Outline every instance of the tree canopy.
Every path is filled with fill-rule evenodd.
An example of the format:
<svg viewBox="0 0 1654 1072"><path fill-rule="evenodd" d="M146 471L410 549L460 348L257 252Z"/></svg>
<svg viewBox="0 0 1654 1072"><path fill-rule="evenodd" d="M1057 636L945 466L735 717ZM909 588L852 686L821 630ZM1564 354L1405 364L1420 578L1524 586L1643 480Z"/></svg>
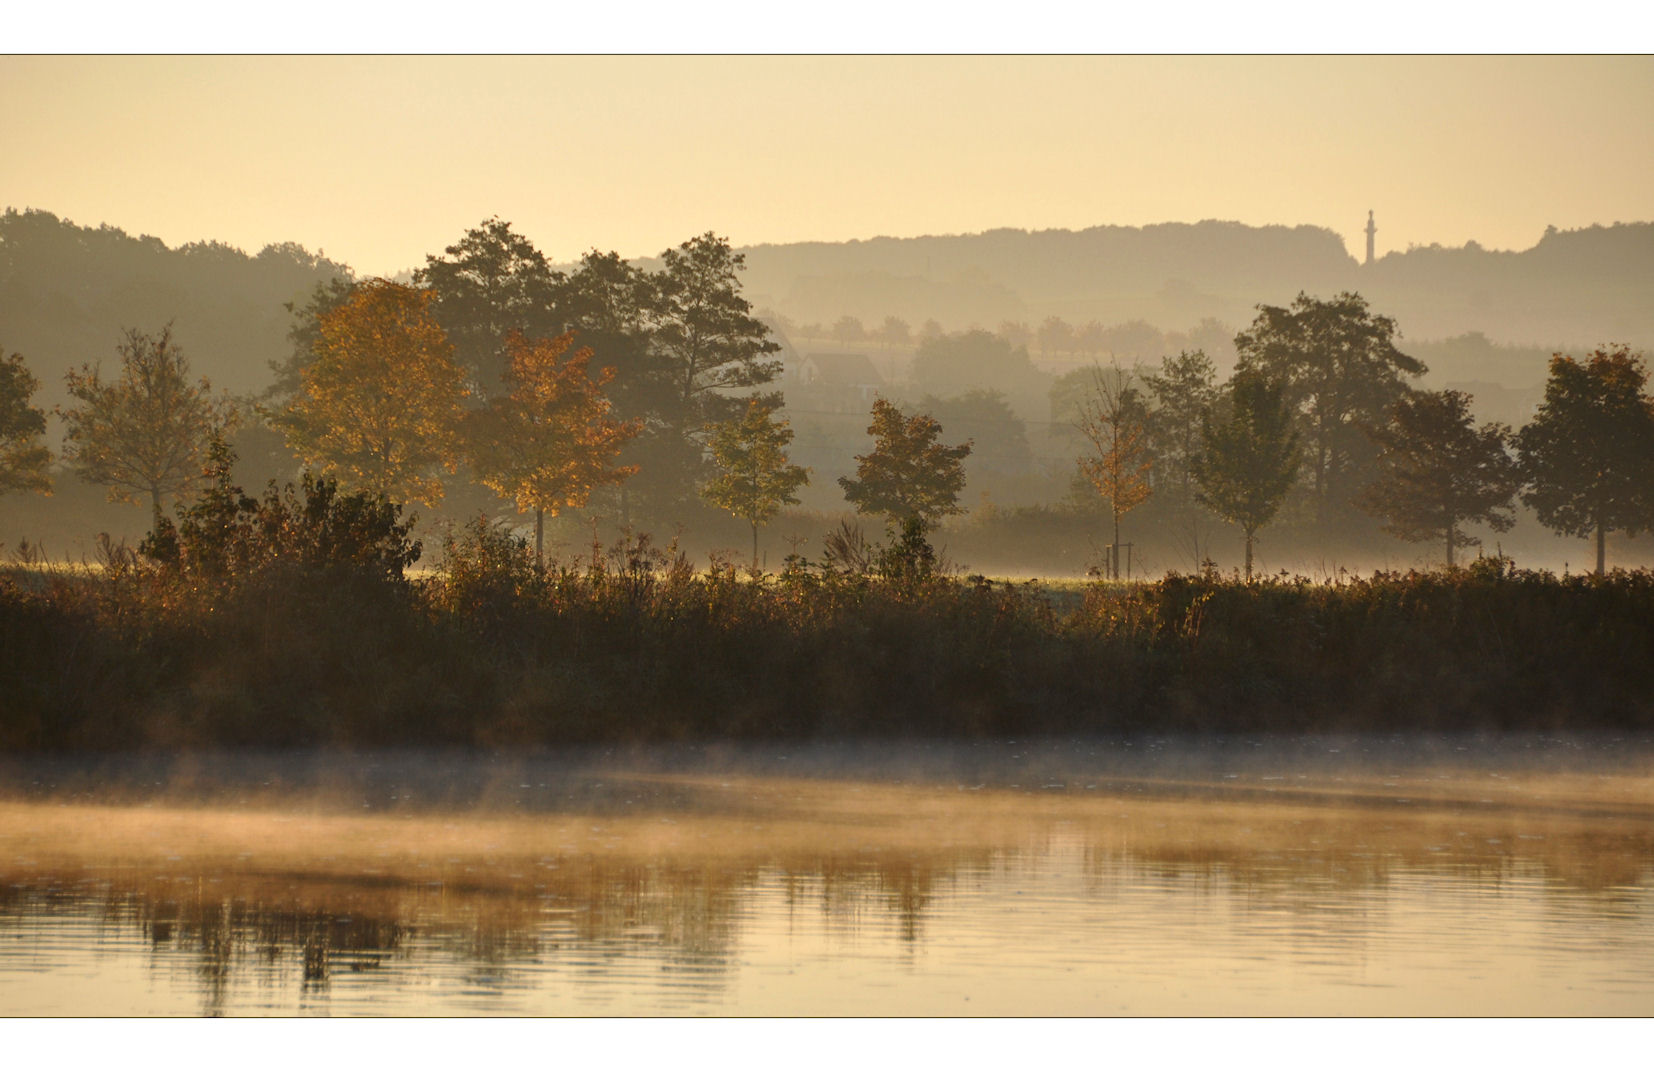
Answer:
<svg viewBox="0 0 1654 1072"><path fill-rule="evenodd" d="M0 349L0 495L12 490L24 490L51 494L51 482L47 470L52 455L41 440L46 427L44 411L29 403L40 382L28 371L21 354L13 353L7 358Z"/></svg>
<svg viewBox="0 0 1654 1072"><path fill-rule="evenodd" d="M1480 544L1480 540L1460 531L1460 524L1474 520L1502 533L1516 522L1509 504L1518 492L1517 464L1506 448L1511 429L1497 422L1477 428L1470 414L1470 396L1459 390L1416 390L1396 399L1389 424L1369 429L1381 449L1378 459L1379 476L1360 493L1360 507L1384 520L1384 531L1413 542L1443 538L1447 545L1447 564L1454 565L1454 549Z"/></svg>
<svg viewBox="0 0 1654 1072"><path fill-rule="evenodd" d="M1144 383L1153 405L1147 424L1151 451L1154 461L1156 490L1172 490L1184 503L1192 499L1194 491L1192 465L1202 448L1202 432L1206 414L1218 398L1215 366L1203 351L1197 349L1162 358L1161 372L1144 375Z"/></svg>
<svg viewBox="0 0 1654 1072"><path fill-rule="evenodd" d="M603 388L613 379L614 369L603 368L594 378L588 369L594 353L588 346L569 353L574 337L572 331L551 339L529 339L515 332L505 340L509 363L504 375L505 391L470 416L470 453L479 481L514 502L519 512L534 512L537 560L543 560L544 517L584 506L595 488L619 483L637 471L634 466L616 466L615 460L624 444L638 433L641 422L617 420Z"/></svg>
<svg viewBox="0 0 1654 1072"><path fill-rule="evenodd" d="M795 436L787 422L774 419L776 406L772 401L757 397L750 399L741 420L723 422L712 429L710 449L719 473L701 489L705 500L747 521L752 526L754 569L758 567L758 529L778 513L782 506L800 502L794 493L808 481L808 470L790 463L785 449Z"/></svg>
<svg viewBox="0 0 1654 1072"><path fill-rule="evenodd" d="M1196 500L1224 519L1242 527L1245 536L1245 577L1252 577L1254 534L1273 519L1295 481L1303 457L1291 407L1284 399L1284 389L1255 374L1242 372L1233 377L1225 396L1213 408L1203 426L1202 451L1191 464L1197 487Z"/></svg>
<svg viewBox="0 0 1654 1072"><path fill-rule="evenodd" d="M1377 449L1362 429L1382 424L1397 398L1408 389L1402 377L1423 375L1425 365L1395 348L1396 324L1390 317L1372 314L1360 294L1346 292L1324 301L1300 293L1289 308L1258 305L1259 314L1250 327L1236 336L1238 371L1254 373L1282 386L1287 403L1299 412L1318 524L1323 525L1353 502L1355 496L1371 479Z"/></svg>
<svg viewBox="0 0 1654 1072"><path fill-rule="evenodd" d="M77 404L57 410L65 423L64 458L83 479L106 487L111 501L132 502L134 493L148 494L153 512L161 511L163 496L177 495L193 488L202 476L211 439L229 419L228 406L212 398L210 383L204 378L191 384L189 363L173 339L170 324L154 337L130 328L117 348L121 358L121 372L114 382L103 381L99 367L87 365L66 375L67 389Z"/></svg>
<svg viewBox="0 0 1654 1072"><path fill-rule="evenodd" d="M1654 527L1654 400L1645 392L1649 374L1640 354L1620 345L1597 349L1581 361L1559 353L1551 359L1544 399L1533 421L1515 436L1522 472L1528 486L1521 498L1547 527L1565 536L1596 537L1596 572L1604 572L1607 532L1616 530L1634 534Z"/></svg>
<svg viewBox="0 0 1654 1072"><path fill-rule="evenodd" d="M1148 500L1153 490L1150 480L1153 464L1149 448L1147 409L1138 390L1130 383L1131 377L1117 367L1108 370L1092 367L1088 392L1082 397L1076 426L1086 441L1087 451L1078 458L1079 471L1108 505L1114 526L1109 567L1110 576L1119 579L1120 518Z"/></svg>
<svg viewBox="0 0 1654 1072"><path fill-rule="evenodd" d="M319 318L315 361L302 372L300 392L275 422L285 431L290 447L311 465L349 486L401 502L417 500L434 506L444 493L438 470L456 471L462 403L469 393L444 333L429 312L432 293L378 278L358 285L348 301Z"/></svg>
<svg viewBox="0 0 1654 1072"><path fill-rule="evenodd" d="M922 413L908 418L892 403L880 397L874 401L868 433L874 437L874 449L867 455L857 455L857 475L838 480L858 514L885 514L892 529L914 518L927 526L942 517L963 512L956 502L965 484L963 461L973 451L970 440L951 447L938 442L943 427L933 418Z"/></svg>
<svg viewBox="0 0 1654 1072"><path fill-rule="evenodd" d="M443 257L427 256L425 266L414 273L414 281L432 292L431 312L453 346L455 360L472 375L477 390L486 397L506 388L504 380L512 358L506 344L513 331L532 336L552 335L562 330L556 306L561 274L551 271L544 257L527 238L512 231L510 223L493 216L467 231L458 242L445 248Z"/></svg>
<svg viewBox="0 0 1654 1072"><path fill-rule="evenodd" d="M1453 567L1455 547L1479 545L1480 540L1460 530L1462 522L1482 522L1497 531L1507 531L1515 524L1511 504L1519 485L1516 462L1506 449L1511 429L1500 423L1488 423L1477 428L1469 411L1469 396L1456 390L1408 393L1394 403L1391 423L1369 430L1380 447L1379 478L1360 493L1359 505L1384 520L1384 530L1407 541L1445 540L1447 566Z"/></svg>

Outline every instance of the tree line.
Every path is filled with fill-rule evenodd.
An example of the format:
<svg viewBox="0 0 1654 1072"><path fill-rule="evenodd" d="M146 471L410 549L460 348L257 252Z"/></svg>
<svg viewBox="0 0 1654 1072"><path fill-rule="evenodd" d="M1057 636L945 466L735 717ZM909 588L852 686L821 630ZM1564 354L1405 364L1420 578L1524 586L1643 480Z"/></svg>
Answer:
<svg viewBox="0 0 1654 1072"><path fill-rule="evenodd" d="M1597 573L1604 571L1607 532L1634 534L1654 528L1654 404L1643 358L1622 345L1600 348L1582 358L1553 355L1543 401L1532 421L1516 432L1502 422L1475 423L1465 392L1420 390L1406 383L1426 368L1396 348L1394 321L1371 312L1359 294L1344 293L1324 302L1301 294L1290 307L1261 306L1254 324L1235 338L1239 360L1232 379L1219 387L1210 361L1197 351L1166 358L1158 375L1092 370L1076 419L1092 450L1081 467L1113 515L1117 549L1119 518L1154 494L1178 495L1243 529L1247 576L1252 573L1253 541L1296 488L1306 495L1319 528L1354 510L1378 519L1385 531L1404 540L1441 542L1449 568L1458 551L1480 543L1464 526L1479 523L1501 532L1513 527L1516 499L1533 509L1541 523L1560 535L1595 539Z"/></svg>
<svg viewBox="0 0 1654 1072"><path fill-rule="evenodd" d="M534 520L536 555L543 558L544 521L606 495L616 513L666 519L693 495L750 524L756 566L758 530L795 498L811 474L787 458L793 431L779 415L777 344L740 292L743 257L712 232L665 251L655 272L594 250L571 272L558 271L507 223L491 218L426 263L410 283L337 277L291 305L293 350L256 406L233 407L191 373L169 330L124 333L116 378L89 364L68 374L63 461L118 500L145 496L158 517L166 498L188 497L200 484L214 447L241 420L274 428L310 472L391 502L436 504L460 470ZM1202 349L1184 350L1151 373L1093 366L1059 380L1052 399L1082 437L1075 471L1106 506L1112 521L1109 573L1118 576L1122 518L1154 495L1209 512L1243 530L1250 577L1255 538L1297 489L1323 528L1351 509L1374 516L1398 538L1444 542L1447 564L1475 540L1465 525L1509 529L1517 496L1558 534L1595 538L1598 573L1605 567L1605 533L1654 528L1654 409L1641 356L1614 345L1580 358L1553 356L1544 404L1526 428L1474 423L1464 393L1413 389L1425 366L1396 348L1396 323L1349 292L1324 301L1301 294L1290 307L1259 306L1256 321L1234 337L1238 367L1222 386ZM972 439L948 445L935 418L877 399L871 413L872 448L840 482L847 502L917 548L936 521L956 513ZM0 490L49 491L44 413L29 400L38 385L16 353L0 362ZM969 334L927 340L920 358L946 363L949 344L974 345Z"/></svg>

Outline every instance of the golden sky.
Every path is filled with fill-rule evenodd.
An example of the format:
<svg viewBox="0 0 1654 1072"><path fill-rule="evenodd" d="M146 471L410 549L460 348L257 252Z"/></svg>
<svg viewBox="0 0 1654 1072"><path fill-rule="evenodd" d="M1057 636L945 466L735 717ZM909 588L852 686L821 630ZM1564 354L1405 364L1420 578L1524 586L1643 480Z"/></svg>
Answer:
<svg viewBox="0 0 1654 1072"><path fill-rule="evenodd" d="M1378 253L1436 242L1524 250L1551 224L1564 229L1654 217L1654 58L1642 57L212 57L0 56L0 202L181 243L214 238L254 252L269 242L295 241L373 275L412 268L491 214L508 220L556 262L595 247L644 256L710 229L743 244L1217 219L1333 227L1358 257L1368 208L1376 210Z"/></svg>

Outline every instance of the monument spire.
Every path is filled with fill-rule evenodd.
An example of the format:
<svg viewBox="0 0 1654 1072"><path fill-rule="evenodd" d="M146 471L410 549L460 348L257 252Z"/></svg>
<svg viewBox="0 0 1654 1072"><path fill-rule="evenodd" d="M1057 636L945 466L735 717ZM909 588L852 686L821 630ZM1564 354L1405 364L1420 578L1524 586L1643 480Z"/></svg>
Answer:
<svg viewBox="0 0 1654 1072"><path fill-rule="evenodd" d="M1374 237L1376 233L1376 227L1373 217L1373 210L1369 209L1369 216L1365 230L1366 238L1366 251L1365 264L1369 265L1373 262L1374 254Z"/></svg>

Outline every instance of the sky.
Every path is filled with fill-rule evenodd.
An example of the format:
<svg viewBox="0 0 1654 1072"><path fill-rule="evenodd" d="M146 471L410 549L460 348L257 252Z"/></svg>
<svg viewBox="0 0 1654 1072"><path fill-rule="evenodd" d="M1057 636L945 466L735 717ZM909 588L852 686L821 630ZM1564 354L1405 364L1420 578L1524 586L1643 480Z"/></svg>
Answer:
<svg viewBox="0 0 1654 1072"><path fill-rule="evenodd" d="M1375 211L1378 254L1433 243L1525 250L1545 231L1654 218L1654 57L1128 56L0 56L0 60L0 203L180 243L215 239L254 252L269 243L294 241L372 276L412 269L491 215L508 220L555 262L568 263L593 248L646 257L710 229L738 245L976 232L1005 226L1032 230L1216 219L1332 228L1359 258L1368 209Z"/></svg>

